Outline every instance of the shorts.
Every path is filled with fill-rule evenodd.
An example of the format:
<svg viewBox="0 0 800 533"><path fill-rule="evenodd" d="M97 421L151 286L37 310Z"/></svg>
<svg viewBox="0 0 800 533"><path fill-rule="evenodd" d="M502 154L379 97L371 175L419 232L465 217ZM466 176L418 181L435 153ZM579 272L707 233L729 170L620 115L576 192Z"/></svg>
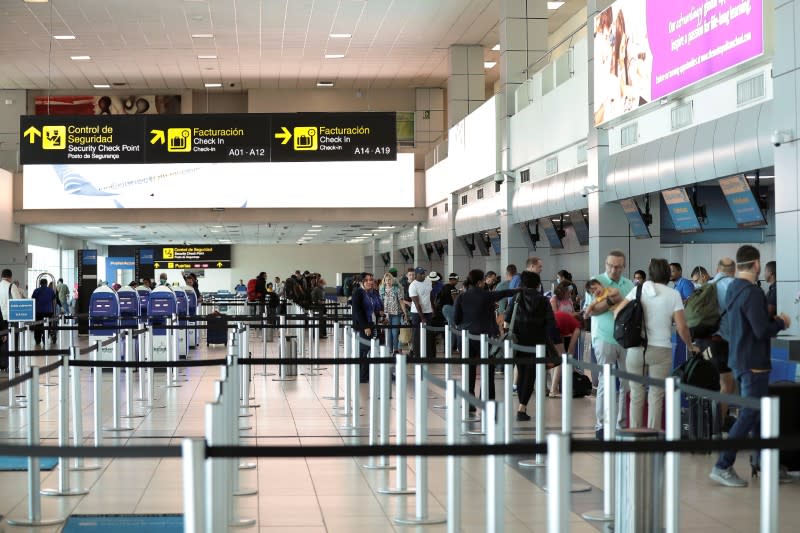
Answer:
<svg viewBox="0 0 800 533"><path fill-rule="evenodd" d="M711 359L720 374L730 373L733 370L728 366L729 354L729 343L725 340L718 336L714 336L711 340L709 348Z"/></svg>

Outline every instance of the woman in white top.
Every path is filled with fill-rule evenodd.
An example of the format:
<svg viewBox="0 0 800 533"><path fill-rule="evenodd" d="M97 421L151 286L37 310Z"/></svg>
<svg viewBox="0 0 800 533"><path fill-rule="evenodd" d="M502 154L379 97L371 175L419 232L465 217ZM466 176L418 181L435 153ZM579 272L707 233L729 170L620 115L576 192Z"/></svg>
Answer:
<svg viewBox="0 0 800 533"><path fill-rule="evenodd" d="M678 334L693 352L699 349L692 345L690 333L685 318L681 295L674 289L667 286L670 275L670 268L666 259L652 259L649 266L649 280L642 285L641 299L647 336L647 349L631 348L627 350L626 365L628 372L647 374L652 378L662 380L668 376L672 367L671 342L672 325L674 321ZM662 413L664 393L663 387L649 387L647 398L648 410L647 428L660 429L662 425ZM644 385L630 381L630 401L629 424L632 429L643 426ZM627 295L626 300L636 300L636 288Z"/></svg>

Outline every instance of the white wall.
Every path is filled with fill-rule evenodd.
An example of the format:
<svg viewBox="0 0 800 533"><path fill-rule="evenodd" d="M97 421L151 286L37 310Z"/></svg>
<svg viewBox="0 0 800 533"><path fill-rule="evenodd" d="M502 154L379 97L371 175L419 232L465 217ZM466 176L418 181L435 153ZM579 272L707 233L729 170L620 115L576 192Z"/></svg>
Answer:
<svg viewBox="0 0 800 533"><path fill-rule="evenodd" d="M8 171L0 169L0 240L19 242L19 226L13 223L13 175Z"/></svg>
<svg viewBox="0 0 800 533"><path fill-rule="evenodd" d="M320 88L322 89L253 89L248 92L248 113L320 112L351 112L374 111L414 111L416 107L416 93L414 89L363 89L359 91L351 89Z"/></svg>

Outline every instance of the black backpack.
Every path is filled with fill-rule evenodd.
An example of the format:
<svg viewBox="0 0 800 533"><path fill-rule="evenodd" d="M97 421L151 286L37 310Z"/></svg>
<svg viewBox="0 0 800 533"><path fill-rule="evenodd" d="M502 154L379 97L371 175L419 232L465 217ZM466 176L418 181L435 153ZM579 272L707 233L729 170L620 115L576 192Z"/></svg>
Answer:
<svg viewBox="0 0 800 533"><path fill-rule="evenodd" d="M674 370L672 376L679 378L682 383L713 391L720 391L719 373L715 365L711 361L704 358L702 354L694 354Z"/></svg>
<svg viewBox="0 0 800 533"><path fill-rule="evenodd" d="M614 339L624 348L647 347L647 338L644 317L644 309L641 300L642 285L640 283L636 290L636 299L629 302L619 313L616 317L614 323Z"/></svg>

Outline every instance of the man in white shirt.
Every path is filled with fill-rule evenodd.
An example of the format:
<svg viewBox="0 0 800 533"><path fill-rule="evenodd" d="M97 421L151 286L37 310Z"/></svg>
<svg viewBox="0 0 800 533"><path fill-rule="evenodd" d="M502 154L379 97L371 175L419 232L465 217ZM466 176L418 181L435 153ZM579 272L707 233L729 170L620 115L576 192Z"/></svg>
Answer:
<svg viewBox="0 0 800 533"><path fill-rule="evenodd" d="M0 320L0 331L5 331L8 326L9 300L23 298L23 295L18 287L12 283L12 271L9 269L3 269L0 281L0 311L2 311L2 320ZM2 335L0 349L0 369L7 370L8 366L8 358L5 356L8 349L8 337Z"/></svg>
<svg viewBox="0 0 800 533"><path fill-rule="evenodd" d="M415 279L409 286L409 295L411 299L411 308L410 313L413 330L412 344L413 348L413 355L419 357L421 353L420 350L420 335L419 328L420 324L428 324L432 317L433 311L433 307L431 299L432 287L432 283L426 276L426 268L417 266L414 271ZM426 354L432 356L435 354Z"/></svg>

